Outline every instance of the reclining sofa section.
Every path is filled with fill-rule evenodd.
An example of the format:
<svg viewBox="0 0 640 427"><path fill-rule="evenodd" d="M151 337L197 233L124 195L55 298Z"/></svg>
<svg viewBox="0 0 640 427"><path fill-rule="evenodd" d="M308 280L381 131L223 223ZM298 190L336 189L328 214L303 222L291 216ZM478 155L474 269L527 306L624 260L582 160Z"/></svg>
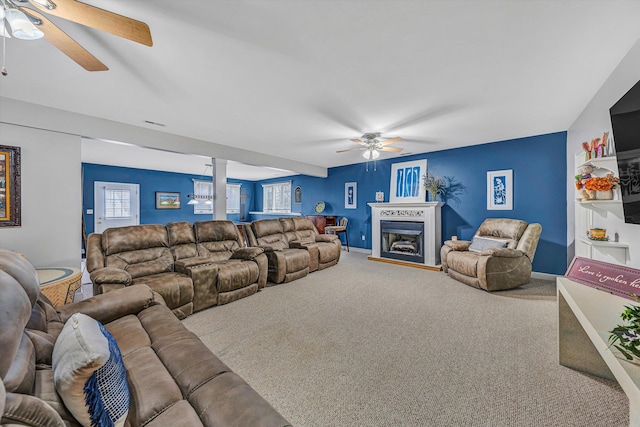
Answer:
<svg viewBox="0 0 640 427"><path fill-rule="evenodd" d="M282 218L276 219L255 220L245 228L248 246L262 248L268 259L268 280L275 283L289 282L305 276L310 272L326 268L338 263L341 253L341 243L338 236L319 234L311 220L307 218Z"/></svg>
<svg viewBox="0 0 640 427"><path fill-rule="evenodd" d="M27 260L12 252L0 249L0 350L0 424L59 427L80 426L56 390L53 361L54 348L62 346L58 339L65 324L75 313L82 313L102 323L117 343L126 372L129 400L125 426L262 426L277 427L290 425L269 403L219 359L157 299L158 295L145 285L127 287L74 303L54 308L40 292L36 272Z"/></svg>
<svg viewBox="0 0 640 427"><path fill-rule="evenodd" d="M183 318L199 310L215 305L224 304L255 293L267 283L267 259L261 248L242 248L242 239L235 224L230 221L214 220L196 223L192 226L187 222L169 223L166 227L161 225L141 225L107 229L101 234L91 234L87 241L87 265L96 295L133 285L145 284L158 293L178 318Z"/></svg>

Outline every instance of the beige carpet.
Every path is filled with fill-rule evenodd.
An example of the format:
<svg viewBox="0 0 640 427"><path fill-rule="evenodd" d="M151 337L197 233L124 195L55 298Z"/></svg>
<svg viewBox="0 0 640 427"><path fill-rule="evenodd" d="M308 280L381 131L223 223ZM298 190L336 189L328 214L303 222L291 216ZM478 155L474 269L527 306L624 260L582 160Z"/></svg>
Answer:
<svg viewBox="0 0 640 427"><path fill-rule="evenodd" d="M195 314L184 321L224 362L240 375L296 426L628 426L628 399L617 384L560 366L557 361L557 312L555 282L537 280L517 290L489 293L456 282L443 273L368 261L364 254L343 252L343 257L338 265L293 282L269 287L250 297Z"/></svg>

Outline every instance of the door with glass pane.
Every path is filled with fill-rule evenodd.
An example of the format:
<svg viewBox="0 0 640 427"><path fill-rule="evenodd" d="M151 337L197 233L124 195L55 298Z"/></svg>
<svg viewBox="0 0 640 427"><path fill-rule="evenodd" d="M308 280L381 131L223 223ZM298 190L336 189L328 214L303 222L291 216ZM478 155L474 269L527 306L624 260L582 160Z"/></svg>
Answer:
<svg viewBox="0 0 640 427"><path fill-rule="evenodd" d="M110 182L100 182L96 181L94 184L94 233L101 233L108 228L119 227L139 224L139 184L120 183Z"/></svg>

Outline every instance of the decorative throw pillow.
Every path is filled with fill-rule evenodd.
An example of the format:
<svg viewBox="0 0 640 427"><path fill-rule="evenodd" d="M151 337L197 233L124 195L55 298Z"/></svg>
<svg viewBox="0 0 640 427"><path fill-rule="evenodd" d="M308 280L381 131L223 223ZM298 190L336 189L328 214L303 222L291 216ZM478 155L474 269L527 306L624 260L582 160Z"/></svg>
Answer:
<svg viewBox="0 0 640 427"><path fill-rule="evenodd" d="M84 314L76 313L69 318L54 345L52 360L55 387L68 409L82 426L123 426L129 410L130 398L126 372L120 351L114 338L101 323Z"/></svg>
<svg viewBox="0 0 640 427"><path fill-rule="evenodd" d="M485 249L490 248L505 248L508 242L499 240L482 237L475 236L472 238L472 242L469 247L469 251L480 252Z"/></svg>

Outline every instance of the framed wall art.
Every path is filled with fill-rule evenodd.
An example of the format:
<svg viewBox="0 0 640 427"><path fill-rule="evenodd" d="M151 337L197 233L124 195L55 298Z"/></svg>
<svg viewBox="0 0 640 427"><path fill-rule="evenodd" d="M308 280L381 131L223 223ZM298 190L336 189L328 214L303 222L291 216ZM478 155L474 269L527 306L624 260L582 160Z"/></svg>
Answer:
<svg viewBox="0 0 640 427"><path fill-rule="evenodd" d="M297 186L294 191L294 203L297 204L301 204L302 202L302 190L301 186Z"/></svg>
<svg viewBox="0 0 640 427"><path fill-rule="evenodd" d="M345 209L357 209L357 182L346 182L345 185Z"/></svg>
<svg viewBox="0 0 640 427"><path fill-rule="evenodd" d="M426 191L421 181L423 175L427 174L427 159L392 164L390 186L389 203L410 202L425 202L426 198Z"/></svg>
<svg viewBox="0 0 640 427"><path fill-rule="evenodd" d="M21 226L21 172L20 147L16 147L0 145L0 227Z"/></svg>
<svg viewBox="0 0 640 427"><path fill-rule="evenodd" d="M513 189L512 170L501 170L497 171L487 171L487 210L513 210Z"/></svg>
<svg viewBox="0 0 640 427"><path fill-rule="evenodd" d="M176 192L156 192L156 209L180 209L180 193Z"/></svg>

